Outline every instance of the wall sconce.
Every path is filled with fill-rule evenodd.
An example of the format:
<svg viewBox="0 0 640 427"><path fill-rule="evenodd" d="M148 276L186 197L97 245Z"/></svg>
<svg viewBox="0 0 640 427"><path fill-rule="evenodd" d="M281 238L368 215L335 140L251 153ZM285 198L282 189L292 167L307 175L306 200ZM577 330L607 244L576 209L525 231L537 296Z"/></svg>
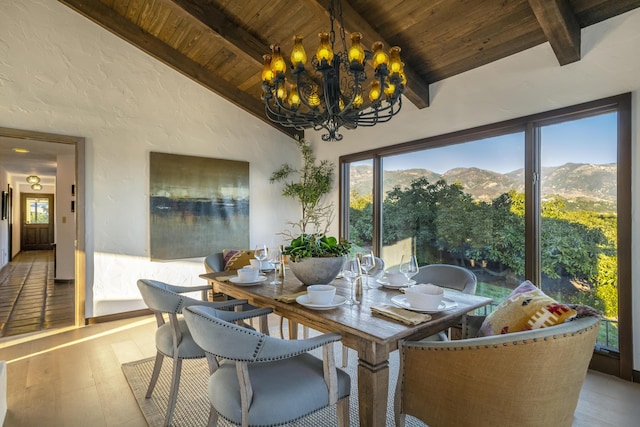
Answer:
<svg viewBox="0 0 640 427"><path fill-rule="evenodd" d="M39 177L35 175L31 175L26 178L26 181L30 184L37 184L40 182L40 178Z"/></svg>
<svg viewBox="0 0 640 427"><path fill-rule="evenodd" d="M31 187L34 190L38 191L42 189L42 185L38 183L34 183L36 184L32 184Z"/></svg>

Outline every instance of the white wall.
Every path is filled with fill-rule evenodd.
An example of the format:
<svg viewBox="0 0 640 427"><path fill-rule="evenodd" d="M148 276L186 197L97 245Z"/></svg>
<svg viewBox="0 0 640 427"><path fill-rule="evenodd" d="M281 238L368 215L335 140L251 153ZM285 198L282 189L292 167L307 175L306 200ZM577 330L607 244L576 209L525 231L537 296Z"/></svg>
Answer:
<svg viewBox="0 0 640 427"><path fill-rule="evenodd" d="M0 126L82 137L86 138L86 181L87 318L144 307L135 283L139 277L153 278L181 285L205 283L197 276L204 271L201 259L151 263L149 259L148 189L149 183L149 151L249 161L251 203L250 238L252 246L259 242L280 243L274 233L285 228L285 224L297 210L293 202L280 198L280 188L268 182L268 176L283 162L298 162L298 155L288 137L133 47L67 7L55 1L23 0L3 2L0 17Z"/></svg>
<svg viewBox="0 0 640 427"><path fill-rule="evenodd" d="M55 279L60 280L73 280L75 276L75 239L76 221L75 212L72 212L71 203L75 198L72 194L72 187L75 183L75 154L66 154L57 156L57 162L55 216L56 224L55 228L56 258L56 264Z"/></svg>
<svg viewBox="0 0 640 427"><path fill-rule="evenodd" d="M345 132L341 143L321 143L320 132L307 134L307 138L313 141L319 158L335 161L341 155L471 128L632 91L632 135L633 192L632 219L633 224L632 253L635 261L640 245L640 199L635 197L640 187L640 171L638 167L638 152L640 109L638 95L640 88L640 9L630 12L582 30L582 58L579 62L560 67L548 43L479 68L431 85L431 106L420 111L407 102L400 114L386 124ZM634 263L632 274L633 301L634 369L640 369L640 309L640 271ZM338 203L337 188L332 197ZM336 234L338 224L334 224Z"/></svg>

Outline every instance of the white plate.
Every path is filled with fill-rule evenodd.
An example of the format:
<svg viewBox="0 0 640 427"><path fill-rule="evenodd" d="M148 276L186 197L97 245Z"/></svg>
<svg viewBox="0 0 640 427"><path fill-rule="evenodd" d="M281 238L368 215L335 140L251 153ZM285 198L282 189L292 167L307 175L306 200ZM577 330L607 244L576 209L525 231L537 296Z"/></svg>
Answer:
<svg viewBox="0 0 640 427"><path fill-rule="evenodd" d="M424 313L436 313L448 310L458 306L458 303L454 301L447 298L444 298L438 309L434 310L429 310L419 309L411 307L409 303L404 295L399 295L391 298L392 303L393 303L397 306L413 311Z"/></svg>
<svg viewBox="0 0 640 427"><path fill-rule="evenodd" d="M309 296L306 294L297 297L296 302L308 308L319 310L327 310L332 309L341 305L346 302L346 297L339 295L335 295L332 303L327 305L323 305L313 304L309 302Z"/></svg>
<svg viewBox="0 0 640 427"><path fill-rule="evenodd" d="M377 279L376 282L380 284L384 287L392 289L399 289L399 288L411 286L416 284L416 280L410 280L409 282L399 285L392 284L388 282L386 278L382 277L384 278Z"/></svg>
<svg viewBox="0 0 640 427"><path fill-rule="evenodd" d="M259 275L256 281L246 282L240 281L239 277L233 277L229 280L230 282L240 286L246 286L253 285L261 283L266 280L268 280L266 276Z"/></svg>

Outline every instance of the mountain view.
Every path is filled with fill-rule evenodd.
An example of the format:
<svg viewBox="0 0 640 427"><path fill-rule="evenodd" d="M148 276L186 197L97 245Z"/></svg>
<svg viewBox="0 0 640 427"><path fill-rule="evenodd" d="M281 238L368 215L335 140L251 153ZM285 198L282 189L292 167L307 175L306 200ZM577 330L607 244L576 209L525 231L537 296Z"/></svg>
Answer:
<svg viewBox="0 0 640 427"><path fill-rule="evenodd" d="M615 212L617 167L615 163L609 164L589 164L567 163L561 166L542 168L542 199L554 196L560 196L575 202L588 203L594 211ZM425 169L412 169L389 171L384 172L383 190L385 194L396 186L407 187L415 178L426 177L431 184L441 178L450 183L460 183L465 191L477 200L488 202L513 188L518 192L524 192L524 168L506 174L475 168L454 168L441 175ZM371 193L372 166L358 166L351 169L351 189L362 195Z"/></svg>

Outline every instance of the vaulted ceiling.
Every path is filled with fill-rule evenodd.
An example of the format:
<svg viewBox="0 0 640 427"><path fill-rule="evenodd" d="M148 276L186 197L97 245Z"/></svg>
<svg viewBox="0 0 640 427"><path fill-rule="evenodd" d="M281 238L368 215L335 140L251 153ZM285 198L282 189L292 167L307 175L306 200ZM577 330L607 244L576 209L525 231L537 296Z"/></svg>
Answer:
<svg viewBox="0 0 640 427"><path fill-rule="evenodd" d="M345 33L359 31L364 35L363 44L369 48L374 41L383 41L387 47L396 45L401 47L408 83L405 98L419 108L427 108L429 104L429 85L433 83L547 42L554 53L560 66L581 60L581 29L640 6L639 0L342 0ZM271 43L279 43L287 58L293 44L293 34L303 34L307 51L314 52L318 43L317 33L329 30L329 16L330 0L59 0L96 23L260 119L289 134L296 131L270 123L265 115L261 88L262 55L269 52Z"/></svg>

